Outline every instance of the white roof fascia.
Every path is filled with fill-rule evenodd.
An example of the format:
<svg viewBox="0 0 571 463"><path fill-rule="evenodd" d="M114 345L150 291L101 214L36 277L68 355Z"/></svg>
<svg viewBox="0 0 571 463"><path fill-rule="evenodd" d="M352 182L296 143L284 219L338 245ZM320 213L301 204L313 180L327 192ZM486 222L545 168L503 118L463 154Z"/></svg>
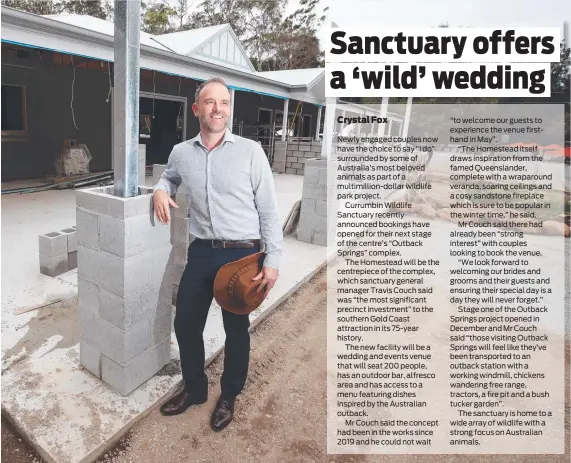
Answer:
<svg viewBox="0 0 571 463"><path fill-rule="evenodd" d="M48 18L2 6L2 25L1 32L2 40L33 47L89 57L95 59L114 62L114 37ZM141 45L140 67L190 78L206 80L216 75L224 77L229 86L242 90L277 96L283 98L294 98L316 104L324 104L314 98L306 91L299 92L300 88L256 75L245 70L232 69L219 64L208 63L200 59L165 51L157 47Z"/></svg>

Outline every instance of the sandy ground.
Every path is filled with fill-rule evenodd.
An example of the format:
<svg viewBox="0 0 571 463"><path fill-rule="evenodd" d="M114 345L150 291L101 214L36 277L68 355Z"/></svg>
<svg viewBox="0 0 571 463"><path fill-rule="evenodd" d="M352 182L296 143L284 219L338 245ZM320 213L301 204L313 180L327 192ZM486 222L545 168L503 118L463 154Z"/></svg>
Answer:
<svg viewBox="0 0 571 463"><path fill-rule="evenodd" d="M184 414L174 417L163 417L157 409L136 425L121 441L117 447L106 454L99 462L124 463L128 462L153 463L158 461L171 462L300 462L355 463L359 462L406 463L410 462L427 463L449 462L454 463L569 463L569 448L566 455L554 456L471 456L465 455L433 456L326 455L326 273L321 272L253 331L250 373L246 389L237 401L234 422L220 434L211 431L208 422L219 393L219 380L223 358L221 354L208 369L210 384L210 398L206 404L191 408ZM2 437L2 462L18 463L40 461L3 424Z"/></svg>

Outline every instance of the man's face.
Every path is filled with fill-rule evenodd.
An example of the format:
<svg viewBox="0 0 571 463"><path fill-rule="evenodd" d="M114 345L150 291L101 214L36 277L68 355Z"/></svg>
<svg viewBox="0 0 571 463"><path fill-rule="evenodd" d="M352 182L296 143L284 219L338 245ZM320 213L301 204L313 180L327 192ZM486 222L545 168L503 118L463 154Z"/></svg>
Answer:
<svg viewBox="0 0 571 463"><path fill-rule="evenodd" d="M198 117L201 129L211 133L220 133L226 130L230 112L230 95L225 86L219 83L213 82L204 87L201 91L199 97L199 101L193 105L193 110L196 117Z"/></svg>

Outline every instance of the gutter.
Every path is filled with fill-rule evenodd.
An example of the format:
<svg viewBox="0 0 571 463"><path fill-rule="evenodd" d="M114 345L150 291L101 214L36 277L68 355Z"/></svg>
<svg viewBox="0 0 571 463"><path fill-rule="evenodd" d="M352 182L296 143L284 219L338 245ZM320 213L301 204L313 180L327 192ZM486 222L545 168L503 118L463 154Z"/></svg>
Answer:
<svg viewBox="0 0 571 463"><path fill-rule="evenodd" d="M2 23L10 24L20 29L54 33L59 36L63 32L71 38L85 42L86 37L97 44L109 47L113 52L114 38L105 34L93 31L52 19L17 10L9 7L2 6ZM140 48L142 56L144 51L146 57L165 58L176 64L181 64L195 67L207 72L212 72L212 67L225 73L268 85L277 87L288 92L299 89L308 90L307 85L290 85L250 73L214 64L209 67L202 61L184 55L180 55L142 44ZM43 48L35 45L21 43L22 45L37 48ZM239 88L228 85L232 88L253 92L253 90ZM288 97L276 95L271 95L284 99ZM59 51L68 54L73 54L65 51ZM2 39L3 42L13 42ZM198 81L203 79L194 78ZM155 71L164 72L159 70Z"/></svg>

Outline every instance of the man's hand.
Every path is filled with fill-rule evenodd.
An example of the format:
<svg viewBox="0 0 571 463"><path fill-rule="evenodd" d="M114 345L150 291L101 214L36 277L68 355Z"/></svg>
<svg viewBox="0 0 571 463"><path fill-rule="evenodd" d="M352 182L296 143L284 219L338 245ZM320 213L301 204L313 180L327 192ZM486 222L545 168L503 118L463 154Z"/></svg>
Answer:
<svg viewBox="0 0 571 463"><path fill-rule="evenodd" d="M253 281L257 281L263 278L262 281L257 290L259 293L265 287L264 297L266 297L269 292L273 287L278 278L278 270L273 268L267 267L263 267L261 272L253 278Z"/></svg>
<svg viewBox="0 0 571 463"><path fill-rule="evenodd" d="M158 188L153 195L154 206L155 214L160 223L165 224L170 224L170 211L169 206L173 207L178 208L177 204L173 201L166 191L159 189Z"/></svg>

